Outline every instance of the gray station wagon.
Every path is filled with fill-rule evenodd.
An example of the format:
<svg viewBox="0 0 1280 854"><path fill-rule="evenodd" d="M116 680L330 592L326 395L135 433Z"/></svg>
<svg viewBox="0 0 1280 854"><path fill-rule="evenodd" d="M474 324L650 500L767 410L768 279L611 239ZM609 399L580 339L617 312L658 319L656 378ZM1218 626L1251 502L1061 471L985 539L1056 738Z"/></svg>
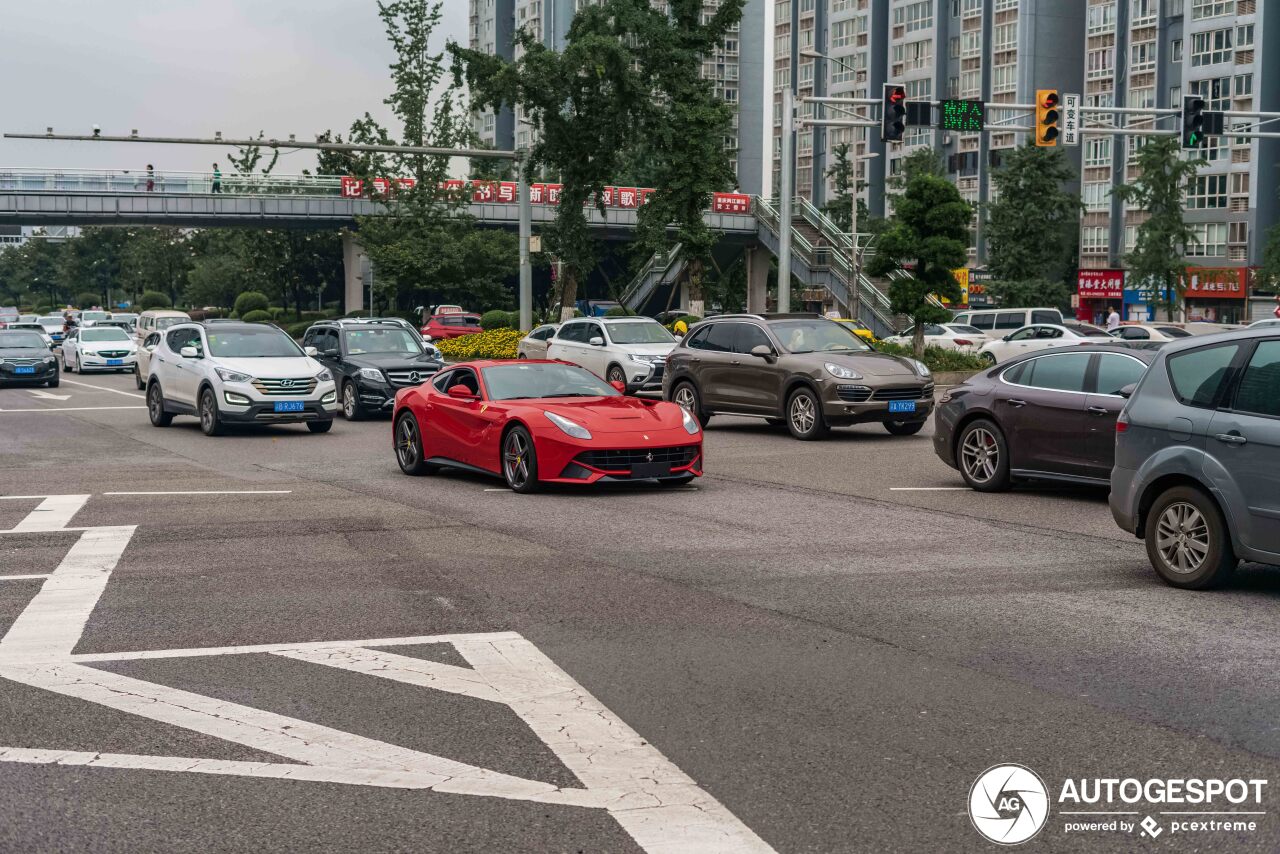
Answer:
<svg viewBox="0 0 1280 854"><path fill-rule="evenodd" d="M1280 329L1262 328L1185 340L1166 345L1139 384L1117 420L1116 462L1111 477L1110 506L1119 527L1145 539L1150 562L1164 581L1179 588L1204 589L1225 583L1240 560L1280 566Z"/></svg>

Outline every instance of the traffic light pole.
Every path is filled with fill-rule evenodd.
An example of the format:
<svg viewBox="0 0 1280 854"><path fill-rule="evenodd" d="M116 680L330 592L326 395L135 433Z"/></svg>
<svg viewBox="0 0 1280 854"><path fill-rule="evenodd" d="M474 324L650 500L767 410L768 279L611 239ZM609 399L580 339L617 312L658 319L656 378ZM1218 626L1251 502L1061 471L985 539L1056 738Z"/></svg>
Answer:
<svg viewBox="0 0 1280 854"><path fill-rule="evenodd" d="M793 163L793 150L795 126L794 103L790 86L782 88L782 132L780 158L780 181L778 280L777 312L786 314L790 311L792 231L793 181L792 177Z"/></svg>

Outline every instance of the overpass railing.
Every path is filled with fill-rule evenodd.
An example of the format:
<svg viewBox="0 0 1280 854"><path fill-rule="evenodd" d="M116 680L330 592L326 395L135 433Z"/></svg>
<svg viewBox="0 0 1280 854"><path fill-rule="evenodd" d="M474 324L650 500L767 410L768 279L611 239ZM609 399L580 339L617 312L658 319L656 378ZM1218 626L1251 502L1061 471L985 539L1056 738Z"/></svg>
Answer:
<svg viewBox="0 0 1280 854"><path fill-rule="evenodd" d="M206 194L213 192L214 178L212 172L194 172L130 170L104 170L5 168L0 170L0 191L75 192ZM341 177L312 175L245 175L223 172L220 183L221 193L240 195L272 195L341 196Z"/></svg>

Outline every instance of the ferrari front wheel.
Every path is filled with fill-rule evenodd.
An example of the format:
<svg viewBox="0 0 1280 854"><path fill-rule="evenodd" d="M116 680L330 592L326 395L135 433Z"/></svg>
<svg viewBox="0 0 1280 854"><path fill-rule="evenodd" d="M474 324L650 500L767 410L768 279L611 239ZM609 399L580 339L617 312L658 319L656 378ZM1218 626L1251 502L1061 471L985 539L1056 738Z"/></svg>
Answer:
<svg viewBox="0 0 1280 854"><path fill-rule="evenodd" d="M413 476L432 474L437 468L425 462L425 452L418 423L412 412L406 412L397 418L393 433L397 462L404 473Z"/></svg>
<svg viewBox="0 0 1280 854"><path fill-rule="evenodd" d="M527 494L539 491L538 471L536 452L531 435L523 426L516 426L504 438L502 448L502 470L508 486L513 492Z"/></svg>

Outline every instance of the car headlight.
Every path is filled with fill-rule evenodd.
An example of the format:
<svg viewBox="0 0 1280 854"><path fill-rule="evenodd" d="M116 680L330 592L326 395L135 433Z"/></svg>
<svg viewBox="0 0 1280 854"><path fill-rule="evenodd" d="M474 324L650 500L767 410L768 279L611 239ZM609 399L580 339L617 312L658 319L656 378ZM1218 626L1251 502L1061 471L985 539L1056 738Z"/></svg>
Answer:
<svg viewBox="0 0 1280 854"><path fill-rule="evenodd" d="M246 374L219 367L214 369L221 380L225 382L244 383L251 382L252 377Z"/></svg>
<svg viewBox="0 0 1280 854"><path fill-rule="evenodd" d="M328 382L333 380L333 376L329 369L326 368L316 375L317 382Z"/></svg>
<svg viewBox="0 0 1280 854"><path fill-rule="evenodd" d="M563 432L572 437L585 440L589 440L593 437L587 428L579 424L561 416L551 412L544 412L544 415Z"/></svg>
<svg viewBox="0 0 1280 854"><path fill-rule="evenodd" d="M684 408L680 407L684 427L689 434L696 436L700 429L698 421Z"/></svg>
<svg viewBox="0 0 1280 854"><path fill-rule="evenodd" d="M647 365L652 365L657 361L656 357L645 355L629 354L629 360Z"/></svg>
<svg viewBox="0 0 1280 854"><path fill-rule="evenodd" d="M842 379L847 379L856 380L864 378L854 371L846 367L832 363L826 363L825 366L826 371L835 377Z"/></svg>
<svg viewBox="0 0 1280 854"><path fill-rule="evenodd" d="M909 360L916 371L921 377L926 378L931 377L931 371L922 361L912 359Z"/></svg>
<svg viewBox="0 0 1280 854"><path fill-rule="evenodd" d="M379 369L373 368L362 368L357 372L360 378L369 380L375 382L383 382L383 374ZM320 379L323 381L324 377Z"/></svg>
<svg viewBox="0 0 1280 854"><path fill-rule="evenodd" d="M56 364L57 359L53 356L49 356L44 359L46 364ZM4 362L0 359L0 363Z"/></svg>

